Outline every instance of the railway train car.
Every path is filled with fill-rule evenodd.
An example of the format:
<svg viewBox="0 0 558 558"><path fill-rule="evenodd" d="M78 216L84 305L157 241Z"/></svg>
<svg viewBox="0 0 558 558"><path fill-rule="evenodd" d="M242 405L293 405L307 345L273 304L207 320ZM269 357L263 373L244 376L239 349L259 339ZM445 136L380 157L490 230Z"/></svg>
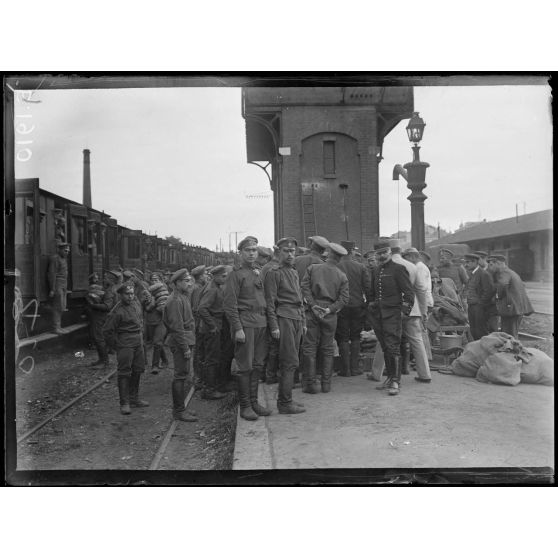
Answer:
<svg viewBox="0 0 558 558"><path fill-rule="evenodd" d="M48 296L47 271L49 256L56 253L57 242L64 241L70 243L70 253L68 261L68 311L63 318L63 326L79 322L82 318L85 302L84 298L89 286L89 275L96 271L102 279L105 270L135 268L144 271L165 270L174 271L182 267L192 268L198 265L213 265L216 261L215 253L201 246L194 246L175 239L167 240L122 226L111 216L40 188L38 178L16 180L15 203L15 252L16 266L20 273L18 281L24 305L33 300L37 301L39 309L39 318L34 320L33 334L49 329L50 300ZM22 338L31 333L28 327L23 327Z"/></svg>

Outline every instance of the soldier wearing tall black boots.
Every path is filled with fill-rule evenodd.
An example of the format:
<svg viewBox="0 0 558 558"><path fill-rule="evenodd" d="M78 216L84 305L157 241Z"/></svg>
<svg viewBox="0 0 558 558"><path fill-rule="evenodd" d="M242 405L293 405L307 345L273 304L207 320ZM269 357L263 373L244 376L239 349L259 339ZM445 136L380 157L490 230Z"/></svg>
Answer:
<svg viewBox="0 0 558 558"><path fill-rule="evenodd" d="M341 363L341 371L338 375L348 377L363 374L359 368L360 346L360 337L364 324L367 297L370 289L370 278L365 265L354 259L355 249L355 243L351 241L342 241L341 244L348 252L347 256L343 256L339 264L339 268L346 273L349 283L349 303L339 311L335 337L338 345Z"/></svg>
<svg viewBox="0 0 558 558"><path fill-rule="evenodd" d="M349 286L347 276L339 267L339 263L342 256L347 255L346 249L336 243L329 243L329 250L328 257L325 263L315 264L310 265L307 269L301 285L303 295L307 303L306 315L307 331L303 341L303 359L302 370L303 392L313 394L318 393L316 385L316 360L319 355L322 361L321 392L326 393L331 390L331 380L333 372L333 342L337 324L337 313L349 302Z"/></svg>
<svg viewBox="0 0 558 558"><path fill-rule="evenodd" d="M144 371L143 322L141 306L135 297L133 283L124 283L116 290L121 299L110 312L103 327L103 334L108 346L116 350L117 356L117 376L120 404L120 412L125 415L129 415L131 411L130 407L147 407L148 403L139 399L139 387L141 375Z"/></svg>
<svg viewBox="0 0 558 558"><path fill-rule="evenodd" d="M237 377L241 417L246 420L255 420L260 416L269 416L272 412L258 403L259 380L267 350L267 334L266 303L260 269L256 266L258 240L252 236L248 236L239 243L240 264L234 267L225 282L224 310L231 327L231 333L235 346L235 358L238 369Z"/></svg>
<svg viewBox="0 0 558 558"><path fill-rule="evenodd" d="M402 334L402 317L410 314L414 303L415 297L408 272L405 267L392 261L390 243L388 239L380 239L375 244L378 267L375 271L371 287L369 309L374 331L383 350L387 377L383 385L376 389L387 389L390 395L399 395L401 380L400 349Z"/></svg>
<svg viewBox="0 0 558 558"><path fill-rule="evenodd" d="M299 365L298 350L306 329L302 294L297 272L293 267L297 245L297 241L292 236L278 240L279 262L269 270L265 277L265 292L267 304L267 315L269 330L274 341L278 342L278 377L279 381L277 406L280 414L297 414L305 411L303 406L292 400L292 393L295 371Z"/></svg>
<svg viewBox="0 0 558 558"><path fill-rule="evenodd" d="M195 344L194 319L190 303L190 295L194 286L194 281L187 269L180 269L171 276L170 283L173 290L166 302L163 313L163 322L168 332L168 342L173 356L174 366L174 375L172 383L172 393L173 419L188 422L197 422L197 417L185 409L186 381L190 377L192 350Z"/></svg>
<svg viewBox="0 0 558 558"><path fill-rule="evenodd" d="M229 335L229 331L223 331L223 320L224 312L223 307L224 291L223 287L227 274L225 265L218 265L211 270L212 279L203 292L198 306L199 322L198 331L202 339L200 344L202 348L205 359L202 363L202 381L203 385L202 398L210 400L221 399L227 395L218 390L218 384L220 379L222 339L222 335Z"/></svg>

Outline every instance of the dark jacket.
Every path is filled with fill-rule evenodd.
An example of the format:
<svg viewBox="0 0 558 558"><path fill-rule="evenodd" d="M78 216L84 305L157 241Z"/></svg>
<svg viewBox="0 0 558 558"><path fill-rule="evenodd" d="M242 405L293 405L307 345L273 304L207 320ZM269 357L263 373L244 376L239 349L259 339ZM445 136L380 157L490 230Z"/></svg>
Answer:
<svg viewBox="0 0 558 558"><path fill-rule="evenodd" d="M277 317L279 316L291 319L304 321L305 319L303 308L303 298L297 272L293 267L286 265L276 264L266 274L264 287L267 304L267 317L270 330L275 330L279 329Z"/></svg>
<svg viewBox="0 0 558 558"><path fill-rule="evenodd" d="M195 343L194 320L188 296L177 291L173 291L169 296L164 308L163 315L163 322L168 332L169 346L173 347L177 347L186 352Z"/></svg>
<svg viewBox="0 0 558 558"><path fill-rule="evenodd" d="M339 264L339 268L346 273L349 283L349 298L348 307L363 307L369 295L371 285L370 280L370 276L368 272L367 267L363 264L351 259L350 256L343 257Z"/></svg>
<svg viewBox="0 0 558 558"><path fill-rule="evenodd" d="M372 309L383 308L398 308L403 310L405 304L405 314L410 313L414 303L415 296L410 280L409 274L404 266L394 262L390 259L388 262L377 267L374 273L372 284L370 301L372 305Z"/></svg>
<svg viewBox="0 0 558 558"><path fill-rule="evenodd" d="M203 291L198 307L198 312L200 320L199 329L201 333L213 332L221 330L223 321L224 311L223 307L224 301L224 288L212 281Z"/></svg>
<svg viewBox="0 0 558 558"><path fill-rule="evenodd" d="M347 276L333 261L327 261L323 263L310 264L307 269L301 285L303 295L307 302L310 308L317 305L323 308L329 308L331 313L335 313L342 309L349 302L349 285Z"/></svg>
<svg viewBox="0 0 558 558"><path fill-rule="evenodd" d="M489 273L479 266L474 273L471 274L465 289L465 293L468 305L479 304L485 306L489 306L494 295L494 287L492 279Z"/></svg>
<svg viewBox="0 0 558 558"><path fill-rule="evenodd" d="M118 349L121 348L131 348L141 346L143 342L143 323L141 307L135 300L128 304L118 302L108 315L102 330L103 336L109 347Z"/></svg>
<svg viewBox="0 0 558 558"><path fill-rule="evenodd" d="M307 254L302 255L295 257L294 267L299 277L299 282L301 283L303 279L308 266L314 264L319 263L323 263L324 260L321 257L317 252L312 251Z"/></svg>
<svg viewBox="0 0 558 558"><path fill-rule="evenodd" d="M496 292L496 306L499 315L504 317L524 315L530 315L534 310L526 293L524 284L518 274L512 270L507 268L496 273L494 280Z"/></svg>

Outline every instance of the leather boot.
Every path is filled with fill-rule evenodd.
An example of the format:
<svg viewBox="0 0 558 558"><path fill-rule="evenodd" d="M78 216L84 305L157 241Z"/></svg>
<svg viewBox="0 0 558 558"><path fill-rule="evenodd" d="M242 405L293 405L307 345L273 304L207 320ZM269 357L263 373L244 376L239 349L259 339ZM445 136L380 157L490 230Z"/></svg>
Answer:
<svg viewBox="0 0 558 558"><path fill-rule="evenodd" d="M118 376L117 381L120 403L120 410L121 414L127 415L131 414L130 403L130 376Z"/></svg>
<svg viewBox="0 0 558 558"><path fill-rule="evenodd" d="M204 373L204 385L201 397L207 400L216 400L224 398L228 394L220 392L216 388L216 378L218 365L206 365L203 367Z"/></svg>
<svg viewBox="0 0 558 558"><path fill-rule="evenodd" d="M130 407L146 407L150 404L146 401L139 399L139 387L141 374L133 372L130 379Z"/></svg>
<svg viewBox="0 0 558 558"><path fill-rule="evenodd" d="M401 358L398 354L397 356L392 356L393 363L392 365L395 372L394 376L392 377L390 386L388 392L389 395L398 395L400 390L401 380L401 368L400 362Z"/></svg>
<svg viewBox="0 0 558 558"><path fill-rule="evenodd" d="M331 391L331 382L333 370L333 355L323 355L322 359L323 363L322 375L321 382L321 387L322 393L327 393Z"/></svg>
<svg viewBox="0 0 558 558"><path fill-rule="evenodd" d="M353 376L361 375L363 371L359 369L360 352L360 340L352 340L350 346L350 375Z"/></svg>
<svg viewBox="0 0 558 558"><path fill-rule="evenodd" d="M158 349L160 349L160 353L161 361L159 365L159 368L165 368L169 366L169 363L167 355L163 346L162 346Z"/></svg>
<svg viewBox="0 0 558 558"><path fill-rule="evenodd" d="M303 386L302 390L304 393L315 394L319 393L318 387L316 383L316 359L314 355L303 355L302 365L303 381Z"/></svg>
<svg viewBox="0 0 558 558"><path fill-rule="evenodd" d="M110 365L107 348L98 344L97 349L99 356L99 361L91 365L94 370L102 370L108 368Z"/></svg>
<svg viewBox="0 0 558 558"><path fill-rule="evenodd" d="M152 362L151 369L152 367L152 374L157 374L159 373L160 351L161 351L159 347L154 345L153 349Z"/></svg>
<svg viewBox="0 0 558 558"><path fill-rule="evenodd" d="M198 419L191 413L186 410L184 405L185 397L185 380L175 379L172 383L173 416L175 420L187 422L196 422Z"/></svg>
<svg viewBox="0 0 558 558"><path fill-rule="evenodd" d="M409 373L410 349L410 345L407 341L401 344L401 357L399 360L399 364L402 375L408 375Z"/></svg>
<svg viewBox="0 0 558 558"><path fill-rule="evenodd" d="M250 399L252 410L259 416L268 416L272 414L271 410L265 407L261 406L258 402L258 397L259 381L262 373L253 370L250 374Z"/></svg>
<svg viewBox="0 0 558 558"><path fill-rule="evenodd" d="M350 351L350 347L348 342L342 342L338 344L340 360L341 369L338 375L343 377L347 377L351 376L350 366L351 362L350 358L351 356Z"/></svg>
<svg viewBox="0 0 558 558"><path fill-rule="evenodd" d="M244 372L238 372L237 376L238 382L238 389L240 412L241 417L246 420L257 420L258 416L252 408L250 397L250 371L246 371Z"/></svg>
<svg viewBox="0 0 558 558"><path fill-rule="evenodd" d="M385 390L390 388L393 375L394 375L393 366L393 357L386 353L384 353L385 369L385 373L387 376L384 382L380 386L376 386L376 390Z"/></svg>

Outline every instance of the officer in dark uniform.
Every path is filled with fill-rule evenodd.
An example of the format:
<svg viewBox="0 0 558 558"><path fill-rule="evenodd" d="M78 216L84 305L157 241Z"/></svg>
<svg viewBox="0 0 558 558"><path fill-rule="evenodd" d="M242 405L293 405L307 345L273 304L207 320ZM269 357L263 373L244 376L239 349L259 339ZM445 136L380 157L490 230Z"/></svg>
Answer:
<svg viewBox="0 0 558 558"><path fill-rule="evenodd" d="M173 419L188 422L194 422L198 420L194 413L186 410L184 405L186 392L185 383L190 374L192 350L195 344L194 321L190 303L190 296L194 287L194 281L188 270L184 268L177 271L171 276L170 283L173 289L163 310L163 322L168 332L169 345L173 356L174 366L174 375L172 385Z"/></svg>
<svg viewBox="0 0 558 558"><path fill-rule="evenodd" d="M370 288L370 277L364 264L354 259L355 243L351 241L342 241L341 245L347 250L348 254L342 257L338 267L347 275L349 283L349 303L339 311L335 337L338 345L341 363L340 376L355 376L363 373L359 369L360 345L360 335L363 329L366 307L366 302Z"/></svg>
<svg viewBox="0 0 558 558"><path fill-rule="evenodd" d="M65 242L57 242L57 254L49 257L47 276L49 288L49 298L52 299L52 323L54 333L61 335L67 332L61 328L61 321L62 313L66 310L67 304L68 257L70 250L69 244Z"/></svg>
<svg viewBox="0 0 558 558"><path fill-rule="evenodd" d="M486 321L486 329L489 334L498 330L499 322L498 313L495 300L493 299L487 306L485 309ZM486 271L489 271L488 266L487 257L488 259L488 254L483 251L475 251L472 253L479 256L479 266ZM489 272L490 279L493 279L492 274Z"/></svg>
<svg viewBox="0 0 558 558"><path fill-rule="evenodd" d="M195 323L196 341L193 357L193 364L195 379L195 389L201 389L203 386L203 365L206 356L204 352L203 339L203 335L198 335L199 331L200 320L198 312L198 308L202 293L208 281L206 270L206 266L200 265L191 270L191 275L195 281L194 287L192 292L190 301Z"/></svg>
<svg viewBox="0 0 558 558"><path fill-rule="evenodd" d="M293 266L297 244L297 240L291 237L281 238L277 243L279 251L279 262L266 273L265 280L265 292L267 304L267 316L269 329L272 337L279 345L279 385L277 406L280 414L297 414L305 411L303 406L292 400L292 393L294 378L294 374L299 364L298 351L304 334L306 330L302 294L297 273Z"/></svg>
<svg viewBox="0 0 558 558"><path fill-rule="evenodd" d="M223 308L224 292L223 286L227 275L225 265L218 265L211 270L212 279L203 290L198 307L199 323L196 337L200 336L202 340L201 344L205 359L202 365L203 375L202 379L203 385L202 398L210 400L222 399L226 394L219 391L217 386L220 382L222 338L229 335L229 331L223 331L223 320L224 312Z"/></svg>
<svg viewBox="0 0 558 558"><path fill-rule="evenodd" d="M401 381L401 369L399 365L402 330L402 315L408 316L412 309L415 297L408 273L405 267L392 261L390 243L388 239L380 239L375 243L376 257L379 265L374 275L371 287L369 308L374 331L383 350L387 378L385 383L376 389L389 389L388 394L393 395L398 395Z"/></svg>
<svg viewBox="0 0 558 558"><path fill-rule="evenodd" d="M130 407L147 407L148 403L139 399L139 390L140 378L145 366L143 342L143 323L141 307L135 300L134 285L127 282L118 287L117 292L120 296L120 300L109 313L102 330L107 345L117 351L117 377L120 402L120 412L126 415L130 414Z"/></svg>
<svg viewBox="0 0 558 558"><path fill-rule="evenodd" d="M267 334L266 303L260 269L256 266L258 239L249 235L239 243L240 263L228 276L225 285L224 310L231 327L231 334L235 343L235 358L238 369L237 377L240 407L240 416L246 420L255 420L260 416L269 416L272 411L258 404L258 394L259 380L267 351Z"/></svg>
<svg viewBox="0 0 558 558"><path fill-rule="evenodd" d="M306 315L307 331L303 341L303 392L308 393L318 393L315 384L317 350L322 357L322 366L321 391L325 394L331 390L331 381L333 370L333 342L337 324L337 314L349 301L349 284L346 274L340 269L339 264L341 257L347 254L347 250L338 244L329 243L328 258L324 263L311 264L307 269L301 285L303 295L307 303Z"/></svg>

